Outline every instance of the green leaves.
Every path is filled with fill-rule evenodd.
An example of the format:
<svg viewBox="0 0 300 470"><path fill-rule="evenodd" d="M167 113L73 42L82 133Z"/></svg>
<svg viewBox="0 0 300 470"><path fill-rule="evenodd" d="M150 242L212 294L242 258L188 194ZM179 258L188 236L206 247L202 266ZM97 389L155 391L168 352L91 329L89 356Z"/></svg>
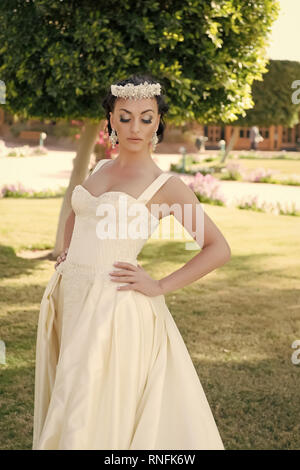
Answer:
<svg viewBox="0 0 300 470"><path fill-rule="evenodd" d="M299 118L300 104L294 104L291 98L293 90L291 87L293 81L300 77L300 63L292 61L271 60L269 64L263 81L254 81L252 89L255 106L247 112L244 120L240 118L237 122L238 125L246 126L257 125L268 127L272 125L277 125L281 124L285 126L291 127L299 122Z"/></svg>
<svg viewBox="0 0 300 470"><path fill-rule="evenodd" d="M32 0L21 4L16 0L0 2L0 79L6 83L6 107L15 113L27 111L41 118L88 118L98 120L104 118L104 111L99 103L111 83L130 74L148 71L163 82L170 108L169 119L179 124L192 117L202 122L232 122L254 104L251 99L251 87L254 80L259 80L266 71L267 60L263 52L271 25L277 16L278 2L273 0L159 0L138 0L134 3L128 0L101 2L101 9L88 0L70 2L51 0Z"/></svg>

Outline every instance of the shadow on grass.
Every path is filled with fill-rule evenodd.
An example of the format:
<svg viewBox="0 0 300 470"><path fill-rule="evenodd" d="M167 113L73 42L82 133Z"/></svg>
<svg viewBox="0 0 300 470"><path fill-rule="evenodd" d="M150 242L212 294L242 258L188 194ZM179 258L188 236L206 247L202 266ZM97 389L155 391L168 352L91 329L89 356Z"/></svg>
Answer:
<svg viewBox="0 0 300 470"><path fill-rule="evenodd" d="M297 391L298 370L291 364L269 359L254 363L246 361L238 363L224 362L215 363L208 360L193 361L226 449L234 450L241 449L260 450L264 449L291 450L299 449L299 423L297 418L300 412L300 405L299 400L293 399L293 392ZM1 433L0 446L2 450L16 450L21 449L30 450L32 446L34 386L34 366L23 366L11 365L8 358L8 369L1 371L1 386L2 404L0 414L0 429Z"/></svg>
<svg viewBox="0 0 300 470"><path fill-rule="evenodd" d="M298 399L299 379L299 367L291 362L293 340L300 339L299 320L299 305L300 291L290 284L296 277L296 272L283 266L266 269L266 264L273 253L233 256L230 261L215 272L181 289L166 294L166 302L188 349L214 416L226 449L300 449L300 403ZM49 281L51 275L47 265L43 268L41 259L20 259L11 247L0 247L1 279L25 275L32 276L30 282L12 287L8 285L1 287L1 339L6 343L6 364L0 365L0 449L31 449L32 439L36 334L40 304L45 286L38 282L34 272L43 269ZM145 245L140 256L143 266L150 274L167 275L195 256L196 252L185 251L183 242L151 242Z"/></svg>
<svg viewBox="0 0 300 470"><path fill-rule="evenodd" d="M34 251L27 251L32 254L32 256L22 257L17 255L15 251L12 247L8 246L0 245L0 279L7 278L12 278L17 277L23 275L32 275L36 269L40 266L43 261L47 260L51 261L55 261L51 255L52 251L48 250L44 250L40 256L36 256Z"/></svg>

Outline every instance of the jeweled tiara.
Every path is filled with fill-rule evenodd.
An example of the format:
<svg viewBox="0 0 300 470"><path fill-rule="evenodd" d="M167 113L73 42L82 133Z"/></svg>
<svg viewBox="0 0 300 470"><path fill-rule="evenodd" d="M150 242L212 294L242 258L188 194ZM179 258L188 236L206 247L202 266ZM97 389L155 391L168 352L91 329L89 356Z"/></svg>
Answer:
<svg viewBox="0 0 300 470"><path fill-rule="evenodd" d="M136 85L129 83L125 85L111 85L111 91L112 95L123 98L141 99L146 98L151 98L156 95L160 95L161 91L161 86L159 83L151 84L146 81L142 84Z"/></svg>

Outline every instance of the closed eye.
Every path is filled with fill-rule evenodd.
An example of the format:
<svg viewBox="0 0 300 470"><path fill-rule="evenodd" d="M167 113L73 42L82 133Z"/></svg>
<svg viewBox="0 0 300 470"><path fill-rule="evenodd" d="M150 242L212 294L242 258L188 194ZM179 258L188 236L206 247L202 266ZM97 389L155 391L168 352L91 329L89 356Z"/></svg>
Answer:
<svg viewBox="0 0 300 470"><path fill-rule="evenodd" d="M129 119L125 119L121 117L120 120L120 122L128 122L131 120ZM152 122L151 118L150 120L146 120L142 119L143 122L148 124L152 123Z"/></svg>

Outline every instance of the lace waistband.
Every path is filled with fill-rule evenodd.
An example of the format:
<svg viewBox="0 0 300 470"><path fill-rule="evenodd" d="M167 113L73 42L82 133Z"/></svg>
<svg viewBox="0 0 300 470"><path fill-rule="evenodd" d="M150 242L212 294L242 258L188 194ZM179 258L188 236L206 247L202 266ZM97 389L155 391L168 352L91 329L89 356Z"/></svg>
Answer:
<svg viewBox="0 0 300 470"><path fill-rule="evenodd" d="M68 275L78 275L86 277L92 279L99 276L104 276L110 279L109 272L119 268L113 265L114 261L108 263L104 263L99 266L82 264L77 263L67 259L60 263L56 269L56 271L65 276ZM123 260L137 266L138 262L137 259Z"/></svg>

